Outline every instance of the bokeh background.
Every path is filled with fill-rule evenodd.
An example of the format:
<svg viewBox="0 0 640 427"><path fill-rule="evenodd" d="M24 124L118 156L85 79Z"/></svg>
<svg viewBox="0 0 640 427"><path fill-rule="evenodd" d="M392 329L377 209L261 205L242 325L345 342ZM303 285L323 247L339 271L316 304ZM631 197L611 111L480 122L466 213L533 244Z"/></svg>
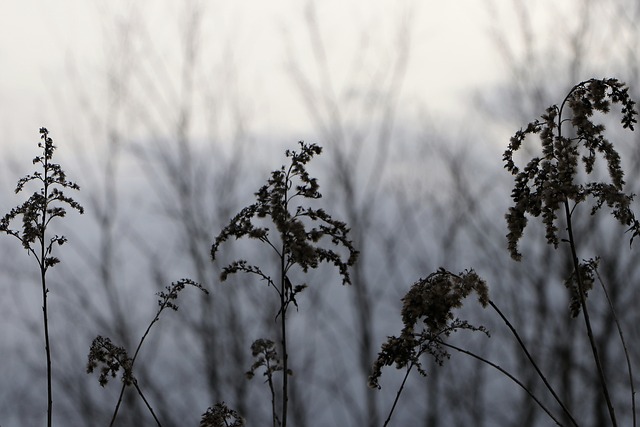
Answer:
<svg viewBox="0 0 640 427"><path fill-rule="evenodd" d="M223 247L221 259L212 264L208 251L217 233L237 211L253 201L253 194L285 160L283 152L301 140L318 143L325 150L309 167L319 180L327 210L350 225L361 259L353 271L353 284L345 288L329 268L291 279L311 285L298 299L299 311L291 312L292 426L382 426L404 373L389 367L382 378L382 390L369 390L366 379L383 340L400 331L401 298L415 281L442 266L456 272L472 267L489 283L491 295L520 330L533 355L584 426L605 426L609 420L581 322L570 318L564 280L571 272L569 255L544 245L544 231L533 220L522 243L523 262L512 262L506 249L505 215L513 179L502 169L502 154L512 134L562 99L573 85L588 78L615 77L629 84L634 98L640 100L640 4L634 0L500 1L282 0L184 1L0 0L0 212L7 212L23 199L12 192L19 177L31 172L41 125L48 128L58 147L57 160L82 189L76 196L87 212L60 220L52 229L70 240L59 252L62 263L50 272L50 314L54 371L54 417L56 426L107 425L118 397L117 380L103 388L85 370L88 348L95 335L102 335L133 349L157 309L155 293L183 276L196 280L212 292L208 298L186 289L177 312L165 313L139 355L137 376L164 426L196 425L206 408L221 400L239 411L251 425L265 425L270 418L270 395L261 378L244 379L252 361L249 345L258 337L277 339L277 297L262 283L241 275L221 284L218 277L225 261L246 257L268 266L273 260L261 247L237 243ZM46 376L37 267L15 239L1 238L0 243L0 426L42 425L46 416ZM428 377L412 376L396 409L392 426L544 426L552 423L527 395L494 370L460 353L440 367L425 359ZM601 272L624 328L635 369L640 358L637 249L630 249L623 229L586 211L577 224L581 258L601 256ZM502 322L471 303L464 315L492 330L491 338L462 334L454 340L512 371L551 408L557 408ZM624 356L601 289L590 292L595 329L621 424L629 425L632 413ZM640 187L638 137L616 126L616 117L609 124L610 137L622 155L630 192ZM118 426L154 425L143 404L133 392L126 396Z"/></svg>

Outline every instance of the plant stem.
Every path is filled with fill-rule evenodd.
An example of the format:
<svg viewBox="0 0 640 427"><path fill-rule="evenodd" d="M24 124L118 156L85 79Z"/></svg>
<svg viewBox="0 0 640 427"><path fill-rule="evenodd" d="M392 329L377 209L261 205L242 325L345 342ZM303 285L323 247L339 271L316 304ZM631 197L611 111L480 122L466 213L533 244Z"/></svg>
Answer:
<svg viewBox="0 0 640 427"><path fill-rule="evenodd" d="M386 427L390 421L393 413L395 409L400 396L404 388L404 387L412 368L413 368L414 364L412 363L407 369L406 373L401 384L401 385L398 390L392 406L388 415L384 423L383 427Z"/></svg>
<svg viewBox="0 0 640 427"><path fill-rule="evenodd" d="M154 324L159 320L160 313L163 311L166 306L166 303L164 303L157 312L153 320L151 321L140 340L136 349L134 355L131 360L130 367L131 371L133 371L133 367L140 350L145 340ZM127 384L123 382L117 403L113 413L111 422L109 427L113 426L119 410L121 404ZM152 409L148 403L143 396L143 399L154 418L156 417ZM134 377L134 381L136 388L138 388L137 384Z"/></svg>
<svg viewBox="0 0 640 427"><path fill-rule="evenodd" d="M603 369L592 330L584 292L584 287L579 268L579 263L577 255L575 242L572 228L571 215L568 201L566 198L564 202L565 211L565 215L567 223L567 229L569 236L569 241L574 269L574 273L578 286L578 291L580 302L589 340L597 370L602 390L613 426L617 426L615 411L609 393Z"/></svg>
<svg viewBox="0 0 640 427"><path fill-rule="evenodd" d="M265 354L266 367L268 374L267 379L268 377L268 383L271 394L271 398L272 420L272 427L276 427L278 419L276 410L275 393L273 382L273 378L271 374L271 369L269 359Z"/></svg>
<svg viewBox="0 0 640 427"><path fill-rule="evenodd" d="M612 302L610 298L609 294L596 266L594 270L608 302L608 303L621 340L627 364L628 373L631 391L633 422L633 426L636 427L637 423L636 414L635 388L634 386L633 371L628 350L622 329L617 316Z"/></svg>
<svg viewBox="0 0 640 427"><path fill-rule="evenodd" d="M496 369L505 375L514 382L522 388L547 414L557 425L562 426L562 425L533 393L532 391L527 388L524 384L503 368L496 364L476 354L464 349L458 347L440 340L438 340L439 344L453 349L457 351L468 355Z"/></svg>
<svg viewBox="0 0 640 427"><path fill-rule="evenodd" d="M137 380L133 379L133 383L138 393L144 402L159 427L163 427L162 426L160 422L152 408L142 392L138 385Z"/></svg>
<svg viewBox="0 0 640 427"><path fill-rule="evenodd" d="M47 297L48 291L46 281L47 262L46 231L47 219L48 197L49 181L48 172L49 166L45 140L44 170L43 189L43 196L39 239L40 241L40 257L39 262L41 279L43 306L43 321L45 345L47 370L47 427L52 427L52 411L53 407L52 394L52 368L48 321L48 312Z"/></svg>
<svg viewBox="0 0 640 427"><path fill-rule="evenodd" d="M47 426L52 427L52 408L53 404L52 399L52 370L51 355L49 337L48 317L47 300L47 296L48 290L46 286L45 269L41 267L41 278L43 302L43 317L44 331L45 345L47 369L47 396L48 401L47 410Z"/></svg>
<svg viewBox="0 0 640 427"><path fill-rule="evenodd" d="M506 317L493 301L489 300L491 306L498 314L509 328L521 347L528 359L547 388L568 417L572 424L577 427L577 423L568 409L560 399L553 388L532 357L517 331Z"/></svg>
<svg viewBox="0 0 640 427"><path fill-rule="evenodd" d="M283 249L281 253L281 283L280 290L281 312L281 341L283 357L283 385L282 408L282 427L286 427L287 421L288 399L288 357L287 348L286 325L286 305L288 296L285 281L285 248L283 243Z"/></svg>
<svg viewBox="0 0 640 427"><path fill-rule="evenodd" d="M287 279L286 275L287 271L286 259L287 249L287 240L283 234L281 252L279 253L280 261L280 303L281 317L280 321L281 331L281 339L283 363L282 408L281 420L282 419L281 427L286 427L287 423L288 401L288 356L287 347L286 324L286 315L287 307L289 302L290 292L287 288ZM290 200L288 194L289 187L293 165L291 164L286 174L285 183L286 185L284 193L284 198L282 199L284 211L288 213L288 205Z"/></svg>

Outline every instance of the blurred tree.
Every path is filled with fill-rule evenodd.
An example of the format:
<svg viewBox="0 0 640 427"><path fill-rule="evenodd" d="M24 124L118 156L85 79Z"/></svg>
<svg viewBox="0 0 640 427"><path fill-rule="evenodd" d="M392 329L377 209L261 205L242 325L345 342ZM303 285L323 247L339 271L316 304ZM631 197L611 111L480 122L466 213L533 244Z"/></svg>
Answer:
<svg viewBox="0 0 640 427"><path fill-rule="evenodd" d="M461 113L436 129L432 115L410 116L402 102L402 83L411 58L413 10L403 10L390 41L373 26L361 28L362 37L351 53L352 65L337 69L326 23L319 17L322 3L306 2L304 15L310 63L300 63L300 51L290 49L287 59L289 75L314 126L313 139L325 148L324 194L351 228L362 259L353 271L353 288L325 287L326 293L308 289L292 335L301 337L291 390L297 397L291 408L292 425L380 425L393 399L392 393L367 390L365 382L381 341L396 328L387 321L416 277L443 266L457 272L472 265L488 282L492 296L508 311L546 372L575 413L583 414L585 425L605 424L608 417L595 389L597 378L587 367L585 341L574 334L558 334L577 327L567 314L568 297L558 286L570 270L570 262L537 245L524 246L526 261L518 265L509 260L504 219L511 183L499 160L511 134L534 118L578 80L607 74L628 82L637 96L640 5L630 0L552 2L533 3L515 0L507 4L487 1L494 43L511 78L480 92L472 118ZM154 292L185 275L212 290L210 299L186 297L179 312L160 327L141 355L140 377L166 425L194 425L207 407L222 399L248 419L248 425L258 425L271 413L258 384L243 380L251 362L250 343L276 325L260 288L218 284L219 268L238 254L251 255L243 245L230 246L219 264L210 264L209 251L215 232L246 202L242 195L254 189L253 174L265 166L257 160L271 148L261 148L252 124L251 105L240 88L246 85L235 50L235 31L214 38L206 30L226 19L206 2L193 0L176 5L170 2L130 2L122 9L102 2L99 7L105 38L105 69L97 73L69 67L68 107L60 100L60 121L76 139L71 156L76 156L86 219L62 231L74 241L65 254L76 262L60 266L50 307L55 318L52 344L61 361L55 372L58 414L70 425L105 424L118 390L102 390L83 372L90 341L99 332L129 347L155 306ZM455 355L443 368L428 367L428 380L411 382L394 419L397 425L542 425L546 422L532 402L486 370ZM606 223L585 221L577 225L588 249L581 257L602 256L602 274L632 344L639 341L637 299L638 266ZM0 373L29 372L42 377L39 360L28 351L39 338L37 325L28 322L29 290L11 287L15 295L0 299L0 315L18 329L10 346L0 348L0 358L11 357ZM42 397L27 375L9 390L0 384L0 412L3 425L38 424L42 418L28 405ZM527 372L524 359L504 328L484 318L493 338L470 343L515 372ZM612 318L605 316L595 331L608 366L623 364ZM625 139L621 150L630 188L639 186L640 149ZM630 418L626 378L616 372L606 373L621 385L614 397L622 421ZM137 425L146 416L136 399L125 402L119 425ZM18 264L2 256L2 278L28 282ZM155 34L172 34L181 59L167 61L167 51ZM169 7L176 21L157 23L153 13ZM522 378L535 391L541 390L535 376ZM289 145L301 136L269 145ZM637 365L640 349L630 349ZM594 306L594 313L606 313L606 307ZM86 76L99 75L96 87Z"/></svg>

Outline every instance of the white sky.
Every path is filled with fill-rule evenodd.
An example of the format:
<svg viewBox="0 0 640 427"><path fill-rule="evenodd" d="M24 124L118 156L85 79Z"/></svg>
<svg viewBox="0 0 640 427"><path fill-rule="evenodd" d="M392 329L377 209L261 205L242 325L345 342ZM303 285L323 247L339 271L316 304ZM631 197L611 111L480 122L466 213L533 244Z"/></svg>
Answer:
<svg viewBox="0 0 640 427"><path fill-rule="evenodd" d="M100 74L106 54L104 34L113 32L109 17L121 9L123 17L133 9L147 21L148 31L164 57L171 62L172 46L178 40L183 1L177 1L20 0L0 0L0 124L2 131L0 146L13 145L16 140L33 139L41 123L55 129L59 119L52 96L67 98L65 91L71 87L65 66L73 61L88 84L92 85L93 78L104 79ZM413 4L411 12L413 35L410 60L403 89L406 100L426 105L430 111L450 113L464 104L464 94L489 82L497 80L501 74L487 35L488 15L480 0L433 1L362 0L325 0L317 2L318 18L334 77L339 83L341 68L351 60L358 41L365 33L374 47L369 54L374 65L378 48L380 58L390 57L397 25L401 22L402 12ZM217 55L227 46L233 49L242 91L253 105L249 106L260 128L293 131L306 127L301 101L285 69L287 54L285 39L291 40L297 59L305 63L309 45L303 17L304 2L293 0L239 0L235 1L202 1L203 10L207 17L204 26L204 45Z"/></svg>

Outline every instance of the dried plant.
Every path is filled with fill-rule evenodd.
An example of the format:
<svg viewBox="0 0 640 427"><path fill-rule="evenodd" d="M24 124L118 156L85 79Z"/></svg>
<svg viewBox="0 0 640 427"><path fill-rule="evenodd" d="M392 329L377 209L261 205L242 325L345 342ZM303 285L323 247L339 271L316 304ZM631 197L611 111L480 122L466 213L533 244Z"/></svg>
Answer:
<svg viewBox="0 0 640 427"><path fill-rule="evenodd" d="M605 125L593 121L594 112L608 113L612 104L621 104L622 116L621 122L624 128L634 129L637 114L634 101L629 98L627 86L615 79L592 79L579 83L573 87L560 106L554 105L547 109L541 120L536 120L513 136L504 155L505 167L515 178L515 185L511 194L514 204L506 215L509 232L507 236L510 254L516 260L522 259L517 246L527 224L526 214L536 217L541 216L546 229L547 242L557 248L559 244L557 210L564 209L567 222L577 205L591 198L595 200L591 210L592 216L605 204L612 209L612 215L621 223L633 231L632 239L640 234L640 226L629 206L634 197L623 192L625 183L619 155L612 143L604 135ZM527 136L539 134L542 145L542 157L533 157L522 170L515 163L513 156L521 147ZM579 165L582 161L586 175L592 174L598 154L605 159L611 182L579 182ZM566 109L570 110L571 118L565 117Z"/></svg>
<svg viewBox="0 0 640 427"><path fill-rule="evenodd" d="M225 403L221 402L222 403L216 403L213 408L209 407L203 415L200 423L200 427L241 427L245 425L243 418L234 410L227 407Z"/></svg>
<svg viewBox="0 0 640 427"><path fill-rule="evenodd" d="M17 238L29 254L33 255L39 266L41 283L43 307L43 323L46 355L47 377L47 426L52 426L52 411L53 407L52 390L52 366L51 356L47 297L49 290L46 279L46 275L49 268L54 266L61 261L53 255L53 247L62 245L68 240L63 236L51 236L46 232L53 219L65 217L66 213L65 205L83 214L83 207L72 198L65 195L64 189L79 190L79 186L73 182L67 180L65 172L60 165L52 162L55 147L47 129L40 127L41 141L37 144L42 150L42 155L36 156L33 160L33 164L37 164L42 168L20 179L15 190L16 194L24 190L31 181L40 184L40 189L32 194L27 200L0 219L0 231ZM22 226L21 230L11 228L12 220L22 216Z"/></svg>
<svg viewBox="0 0 640 427"><path fill-rule="evenodd" d="M349 267L356 262L357 252L348 236L349 230L344 222L333 219L326 211L293 203L300 199L316 200L322 198L317 180L306 171L306 164L316 155L321 154L321 146L300 142L300 152L287 150L285 154L290 160L290 164L272 172L266 184L255 194L257 201L241 210L217 236L211 248L211 256L214 261L221 244L231 238L239 239L245 237L260 241L276 254L279 260L275 278L261 267L244 260L236 260L222 270L221 281L225 281L230 274L241 272L256 275L275 291L279 298L279 310L275 318L280 317L280 335L283 379L282 384L282 405L279 417L274 410L273 417L283 427L287 425L288 386L289 367L287 345L287 310L292 302L297 308L296 296L306 288L307 284L293 284L288 276L296 268L305 273L325 262L333 264L341 275L343 284L350 284ZM327 238L333 247L345 249L346 253L344 257L339 253L320 244ZM270 228L257 224L269 221L275 228L274 233Z"/></svg>
<svg viewBox="0 0 640 427"><path fill-rule="evenodd" d="M546 241L557 249L562 242L568 244L574 271L565 282L570 298L570 316L575 317L582 313L603 395L607 405L612 425L617 426L615 412L592 330L586 299L597 278L605 292L613 317L617 319L613 305L598 274L596 261L579 262L572 222L577 206L590 199L594 201L589 213L593 215L605 205L611 209L613 217L632 232L631 241L640 234L640 225L631 208L634 195L625 193L620 157L613 145L604 135L605 125L594 122L594 113L608 114L612 104L621 104L623 128L633 129L637 113L626 86L614 79L591 79L575 85L558 108L557 104L548 108L542 118L531 123L513 137L503 157L506 169L515 176L515 185L511 194L514 203L506 215L508 230L508 249L512 258L518 261L523 257L517 246L527 224L527 215L541 217L546 231ZM477 327L455 317L452 310L461 307L463 300L473 291L477 292L482 307L490 306L507 326L525 354L530 364L560 407L571 424L577 426L577 421L542 372L516 329L505 315L489 297L486 284L472 271L455 275L442 269L415 283L403 299L402 319L404 326L399 337L389 337L374 363L369 385L379 388L382 367L395 364L398 369L406 368L406 374L394 401L385 425L389 422L410 371L415 366L420 374L427 375L419 360L422 355L430 354L440 366L449 357L448 348L470 356L497 369L521 387L557 425L562 425L558 419L527 386L506 370L473 352L444 341L451 333L461 329L488 332L483 326ZM542 156L532 158L522 170L515 164L514 153L520 149L527 136L538 134L542 144ZM630 359L622 329L615 320L626 358L631 391L633 422L635 427L635 391ZM610 182L582 181L593 175L598 155L605 160ZM424 326L418 333L415 329L419 321ZM558 211L565 212L561 221Z"/></svg>
<svg viewBox="0 0 640 427"><path fill-rule="evenodd" d="M122 384L118 400L111 419L110 426L114 425L127 386L133 385L159 427L161 424L150 404L143 393L133 372L134 365L144 342L154 324L159 321L161 313L166 309L179 310L176 301L180 292L188 285L196 288L208 295L208 291L199 284L189 279L181 279L166 287L166 291L157 292L159 308L140 339L133 356L129 357L125 347L114 345L109 338L99 336L94 339L91 345L86 369L87 373L91 373L100 366L99 382L102 387L107 385L110 377L114 379L122 368Z"/></svg>
<svg viewBox="0 0 640 427"><path fill-rule="evenodd" d="M561 242L568 244L573 267L572 277L565 282L570 292L570 311L573 318L582 312L594 360L612 424L617 425L615 412L596 343L594 338L587 303L587 294L594 282L592 266L580 263L572 222L577 206L589 199L594 200L590 212L592 216L606 204L610 209L613 217L632 232L630 243L640 234L640 224L630 207L634 195L624 193L625 182L619 154L612 143L604 135L605 125L594 121L594 113L609 113L612 104L620 104L622 116L621 123L623 128L633 130L637 113L634 101L630 99L627 86L615 79L590 79L574 86L559 107L555 105L548 108L542 117L516 133L504 154L505 168L515 176L515 185L511 194L514 204L506 215L509 232L507 237L510 254L516 261L522 258L517 246L527 224L527 214L536 217L541 216L546 230L546 242L557 248ZM515 163L513 156L521 147L527 136L539 134L542 145L542 156L532 158L521 171ZM598 155L603 157L611 181L592 181L582 182L580 178L592 176ZM558 234L560 227L566 229L566 234L561 240ZM562 224L557 214L559 210L564 212ZM583 167L584 175L580 174L580 162Z"/></svg>
<svg viewBox="0 0 640 427"><path fill-rule="evenodd" d="M374 364L369 380L370 387L380 389L379 380L384 366L395 365L397 369L406 368L406 372L391 409L384 424L386 426L390 421L409 374L414 367L423 376L428 375L419 359L426 354L431 355L440 366L450 357L445 340L454 332L461 330L479 331L489 336L489 333L484 326L475 326L455 316L454 310L461 308L465 299L473 292L477 293L480 304L484 307L489 303L487 284L472 270L456 275L444 269L440 270L415 283L402 300L403 304L402 313L403 328L399 337L391 336L383 345Z"/></svg>
<svg viewBox="0 0 640 427"><path fill-rule="evenodd" d="M271 395L272 419L273 427L281 423L277 413L275 398L276 395L274 385L274 373L283 370L283 366L275 348L275 343L270 340L261 338L255 341L251 346L252 356L256 359L249 370L246 374L248 379L252 379L255 375L255 371L260 367L264 367L264 371L263 375L268 378L264 381L268 384ZM291 374L291 370L286 374Z"/></svg>

